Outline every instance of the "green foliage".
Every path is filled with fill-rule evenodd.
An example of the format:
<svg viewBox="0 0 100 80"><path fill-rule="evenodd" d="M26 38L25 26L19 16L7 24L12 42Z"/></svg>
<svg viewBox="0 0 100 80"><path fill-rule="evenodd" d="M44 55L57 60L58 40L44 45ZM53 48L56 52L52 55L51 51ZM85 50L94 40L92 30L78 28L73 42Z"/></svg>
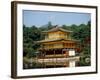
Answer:
<svg viewBox="0 0 100 80"><path fill-rule="evenodd" d="M91 65L90 60L90 55L84 55L86 56L81 56L80 59L79 65L82 66L90 66ZM85 60L89 59L89 61L88 62Z"/></svg>
<svg viewBox="0 0 100 80"><path fill-rule="evenodd" d="M36 26L28 27L24 25L23 26L23 56L25 56L29 58L34 57L36 57L37 53L37 50L40 46L40 44L37 44L36 41L40 41L40 40L44 39L44 34L42 34L42 31L45 31L53 28L54 27L51 22L46 23L48 24L38 27ZM62 24L62 28L64 28L64 29L73 31L73 33L71 35L72 38L76 40L79 40L80 45L79 43L78 47L82 49L81 50L80 55L83 56L85 57L81 57L80 62L79 61L80 66L82 66L86 64L87 65L87 63L86 63L84 59L88 56L85 55L91 55L90 52L91 51L90 48L91 46L90 45L91 41L90 43L91 39L90 41L91 30L90 32L91 27L91 23L90 21L86 24L75 25L75 24L68 26L64 24L63 26ZM88 63L89 66L91 64L89 63Z"/></svg>
<svg viewBox="0 0 100 80"><path fill-rule="evenodd" d="M37 56L36 55L36 53L35 53L40 46L40 44L37 44L36 41L41 40L41 36L42 36L41 32L38 28L34 26L30 27L26 27L24 24L23 29L23 46L24 50L23 48L24 52L23 50L23 55L28 57L28 58Z"/></svg>

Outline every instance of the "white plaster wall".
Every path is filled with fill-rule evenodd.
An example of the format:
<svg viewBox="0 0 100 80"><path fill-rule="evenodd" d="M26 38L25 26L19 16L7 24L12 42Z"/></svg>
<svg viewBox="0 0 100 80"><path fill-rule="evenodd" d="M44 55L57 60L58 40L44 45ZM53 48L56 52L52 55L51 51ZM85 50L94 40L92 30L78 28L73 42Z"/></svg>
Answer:
<svg viewBox="0 0 100 80"><path fill-rule="evenodd" d="M69 56L75 56L75 50L69 50Z"/></svg>

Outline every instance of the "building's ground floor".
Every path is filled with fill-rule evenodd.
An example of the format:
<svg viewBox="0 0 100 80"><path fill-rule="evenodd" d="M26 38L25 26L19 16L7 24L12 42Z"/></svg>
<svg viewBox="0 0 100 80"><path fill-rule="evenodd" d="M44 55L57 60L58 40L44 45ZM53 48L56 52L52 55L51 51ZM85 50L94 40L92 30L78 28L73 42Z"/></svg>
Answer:
<svg viewBox="0 0 100 80"><path fill-rule="evenodd" d="M71 56L75 56L76 53L74 48L57 48L55 49L44 49L40 50L40 51L38 55L39 58L65 58Z"/></svg>
<svg viewBox="0 0 100 80"><path fill-rule="evenodd" d="M55 49L45 50L41 50L37 56L38 57L32 58L29 60L27 61L32 64L34 64L32 65L36 67L34 68L49 68L64 67L75 67L77 62L79 62L80 58L80 57L75 55L76 53L75 54L75 49L67 49L63 48L65 49Z"/></svg>

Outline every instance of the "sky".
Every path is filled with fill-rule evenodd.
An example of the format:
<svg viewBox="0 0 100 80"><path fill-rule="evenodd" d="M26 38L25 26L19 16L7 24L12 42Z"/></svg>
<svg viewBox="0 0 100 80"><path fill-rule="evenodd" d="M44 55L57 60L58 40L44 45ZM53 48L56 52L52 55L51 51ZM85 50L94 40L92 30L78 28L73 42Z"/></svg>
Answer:
<svg viewBox="0 0 100 80"><path fill-rule="evenodd" d="M48 24L48 22L51 22L53 26L54 25L60 25L58 26L65 25L70 25L74 24L78 25L83 24L87 24L88 21L91 20L91 14L89 13L82 13L68 12L61 12L47 11L38 11L24 10L23 13L23 24L27 26L28 27L30 27L34 25L38 27Z"/></svg>

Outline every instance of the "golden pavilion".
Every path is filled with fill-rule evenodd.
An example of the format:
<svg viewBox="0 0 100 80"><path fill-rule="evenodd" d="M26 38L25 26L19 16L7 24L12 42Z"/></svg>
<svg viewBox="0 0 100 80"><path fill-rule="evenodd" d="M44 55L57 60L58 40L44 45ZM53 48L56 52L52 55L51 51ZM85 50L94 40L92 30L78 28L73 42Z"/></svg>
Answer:
<svg viewBox="0 0 100 80"><path fill-rule="evenodd" d="M63 28L56 26L55 27L47 31L43 31L43 34L45 34L45 39L40 41L37 41L41 44L41 48L39 49L40 53L40 56L38 56L38 62L43 63L46 65L43 67L74 67L76 66L76 62L79 61L79 56L76 56L76 50L78 41L71 38L71 35L72 31L63 29Z"/></svg>

